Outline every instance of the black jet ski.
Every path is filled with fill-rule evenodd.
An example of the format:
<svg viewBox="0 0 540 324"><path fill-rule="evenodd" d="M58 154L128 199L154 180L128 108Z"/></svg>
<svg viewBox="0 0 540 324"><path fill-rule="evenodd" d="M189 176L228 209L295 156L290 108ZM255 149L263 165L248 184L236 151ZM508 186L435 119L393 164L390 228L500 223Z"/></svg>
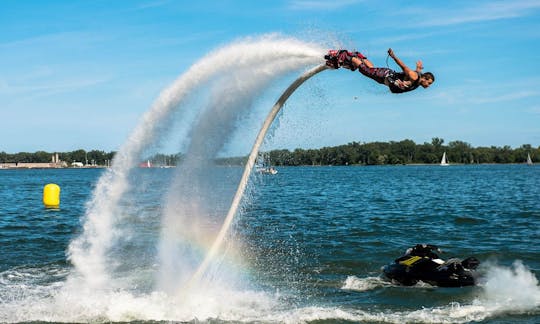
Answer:
<svg viewBox="0 0 540 324"><path fill-rule="evenodd" d="M397 258L394 262L383 267L382 271L384 275L393 282L408 286L414 285L420 281L427 283L434 286L447 287L458 287L475 285L477 275L475 270L480 263L476 258L472 257L462 260L456 258L452 258L445 261L439 258L438 254L443 252L434 245L422 244L418 244L413 247L408 249L402 257Z"/></svg>

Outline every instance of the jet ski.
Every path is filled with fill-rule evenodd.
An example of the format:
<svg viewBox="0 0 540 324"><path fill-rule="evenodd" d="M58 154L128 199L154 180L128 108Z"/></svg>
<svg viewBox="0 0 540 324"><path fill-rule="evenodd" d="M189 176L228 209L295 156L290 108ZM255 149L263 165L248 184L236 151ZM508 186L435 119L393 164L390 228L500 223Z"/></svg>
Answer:
<svg viewBox="0 0 540 324"><path fill-rule="evenodd" d="M443 253L437 246L425 244L418 244L413 247L409 248L404 255L398 258L392 263L385 266L382 269L384 276L396 283L406 286L410 286L414 285L420 281L427 283L433 286L446 287L459 287L475 285L477 278L476 269L480 263L476 258L470 257L463 260L452 258L445 261L439 258L438 253Z"/></svg>

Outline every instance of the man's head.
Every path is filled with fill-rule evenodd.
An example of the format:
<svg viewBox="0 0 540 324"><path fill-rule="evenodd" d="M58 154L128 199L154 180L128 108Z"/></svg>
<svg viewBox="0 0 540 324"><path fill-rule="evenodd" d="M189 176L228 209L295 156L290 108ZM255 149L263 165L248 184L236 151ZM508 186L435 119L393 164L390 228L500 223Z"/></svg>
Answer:
<svg viewBox="0 0 540 324"><path fill-rule="evenodd" d="M420 78L419 83L423 88L428 88L435 80L434 75L430 72L425 72L427 73L423 73Z"/></svg>

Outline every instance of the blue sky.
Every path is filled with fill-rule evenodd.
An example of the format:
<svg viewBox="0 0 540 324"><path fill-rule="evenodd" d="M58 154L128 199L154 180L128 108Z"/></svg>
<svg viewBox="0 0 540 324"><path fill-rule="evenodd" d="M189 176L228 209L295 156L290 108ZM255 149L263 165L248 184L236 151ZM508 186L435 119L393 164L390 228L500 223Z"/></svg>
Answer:
<svg viewBox="0 0 540 324"><path fill-rule="evenodd" d="M310 96L314 107L305 106L284 112L270 148L318 147L345 144L353 141L366 142L411 139L418 143L430 142L433 137L444 138L446 143L459 139L475 146L519 146L523 144L540 145L540 1L371 1L351 0L229 1L195 2L164 0L129 1L26 1L5 0L0 3L0 150L11 153L26 151L117 150L161 91L204 54L239 38L270 33L279 33L331 47L343 47L363 51L377 65L386 66L386 51L390 46L409 67L421 58L426 70L436 74L436 82L430 89L394 96L382 87L356 73L344 70L322 72L299 95ZM251 145L252 140L243 140L236 152L242 152Z"/></svg>

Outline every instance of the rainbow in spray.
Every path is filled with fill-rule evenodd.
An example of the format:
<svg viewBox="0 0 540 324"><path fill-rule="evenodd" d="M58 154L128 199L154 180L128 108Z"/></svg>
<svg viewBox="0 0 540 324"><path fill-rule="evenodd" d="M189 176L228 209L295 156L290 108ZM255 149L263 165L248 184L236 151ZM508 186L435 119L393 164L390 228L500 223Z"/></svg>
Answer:
<svg viewBox="0 0 540 324"><path fill-rule="evenodd" d="M129 217L124 209L134 185L131 180L134 169L144 153L157 147L179 119L194 116L182 141L186 151L182 164L178 168L169 188L163 191L159 239L156 248L155 292L161 292L174 296L185 295L182 289L202 262L210 243L214 241L233 198L234 189L216 186L214 176L211 177L212 161L228 142L238 127L238 120L249 112L258 98L271 83L289 73L320 64L325 50L317 45L275 35L269 35L258 38L244 39L214 51L203 57L160 94L150 109L142 117L141 121L118 152L110 169L103 174L96 187L84 218L84 232L69 245L69 258L75 268L68 281L70 289L108 292L126 289L118 278L117 270L123 268L123 259L114 252L129 239L136 239L126 224ZM199 97L194 104L193 94ZM201 100L201 90L205 95Z"/></svg>

